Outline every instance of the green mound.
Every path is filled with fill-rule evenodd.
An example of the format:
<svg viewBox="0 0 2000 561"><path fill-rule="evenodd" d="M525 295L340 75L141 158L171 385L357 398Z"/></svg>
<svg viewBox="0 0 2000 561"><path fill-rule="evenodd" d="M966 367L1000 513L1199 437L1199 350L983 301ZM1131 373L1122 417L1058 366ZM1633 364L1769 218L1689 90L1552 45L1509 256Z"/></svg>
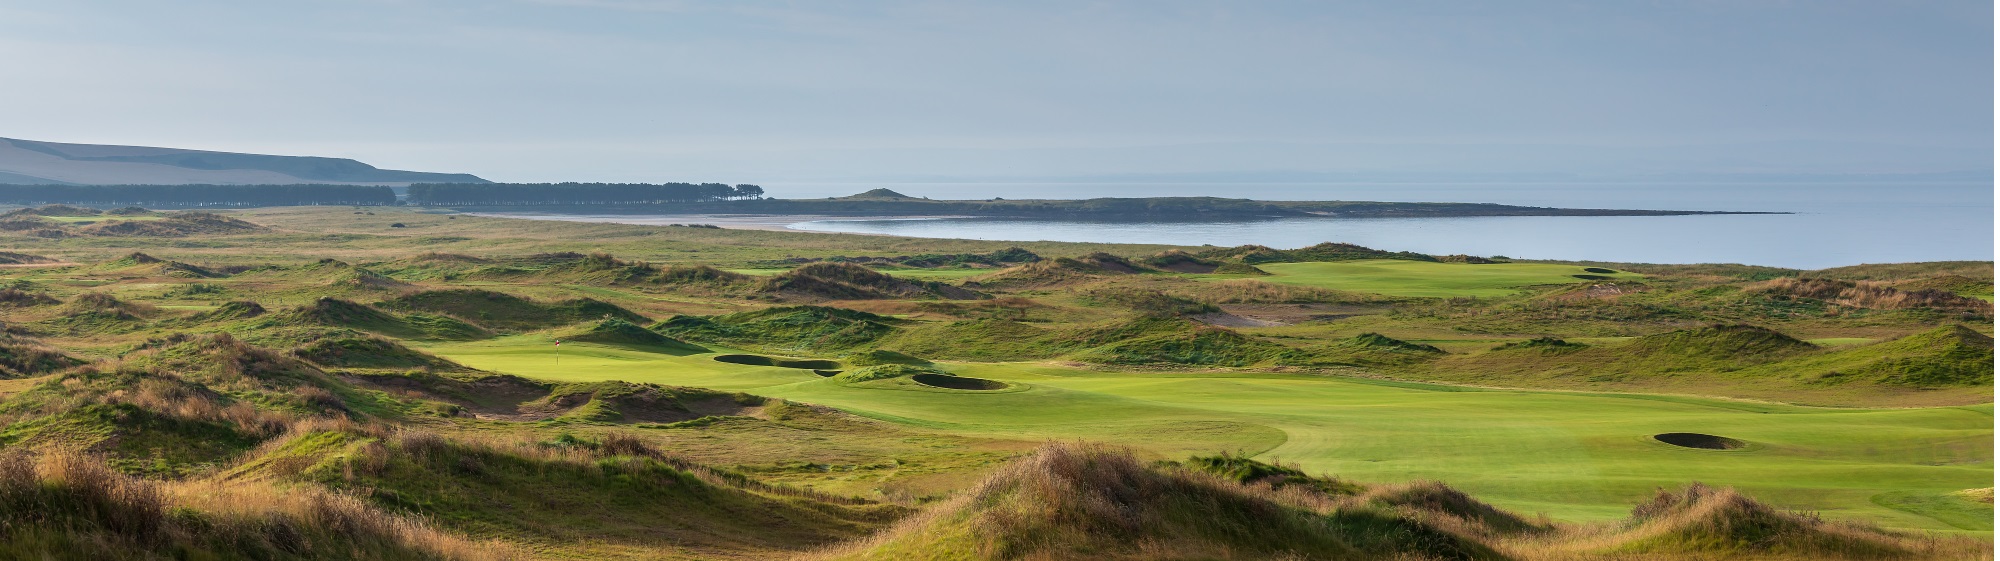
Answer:
<svg viewBox="0 0 2000 561"><path fill-rule="evenodd" d="M229 235L253 233L267 230L263 226L213 213L189 211L172 213L155 220L115 220L97 223L82 228L77 231L83 235L117 237L184 237L196 235Z"/></svg>
<svg viewBox="0 0 2000 561"><path fill-rule="evenodd" d="M37 255L13 252L0 251L0 264L12 265L19 264L39 264L54 263L59 262L55 259Z"/></svg>
<svg viewBox="0 0 2000 561"><path fill-rule="evenodd" d="M1774 375L1813 375L1817 384L1865 383L1915 387L1958 387L1992 385L1994 377L1993 337L1960 325L1951 325L1876 344L1842 349L1829 353L1767 365L1746 372L1751 374Z"/></svg>
<svg viewBox="0 0 2000 561"><path fill-rule="evenodd" d="M661 268L650 281L657 284L727 286L751 283L757 279L748 275L726 271L709 266L696 264L697 265L671 265Z"/></svg>
<svg viewBox="0 0 2000 561"><path fill-rule="evenodd" d="M1661 490L1651 501L1635 507L1628 528L1608 553L1728 556L1775 555L1803 558L1872 559L1907 557L1913 554L1893 537L1871 527L1826 521L1815 515L1780 511L1729 489L1715 489L1695 483L1679 492Z"/></svg>
<svg viewBox="0 0 2000 561"><path fill-rule="evenodd" d="M1433 346L1404 341L1385 336L1378 333L1369 332L1358 335L1339 343L1345 346L1365 349L1434 354L1441 354L1445 352Z"/></svg>
<svg viewBox="0 0 2000 561"><path fill-rule="evenodd" d="M938 369L929 367L901 364L886 364L848 370L832 377L838 381L852 383L905 379L918 375L950 376L950 374Z"/></svg>
<svg viewBox="0 0 2000 561"><path fill-rule="evenodd" d="M22 208L0 214L0 218L39 217L45 216L50 217L87 217L100 215L104 212L91 208L58 204L35 207Z"/></svg>
<svg viewBox="0 0 2000 561"><path fill-rule="evenodd" d="M11 338L0 338L0 378L17 378L37 376L54 372L85 364L83 360L72 357L59 351L24 340Z"/></svg>
<svg viewBox="0 0 2000 561"><path fill-rule="evenodd" d="M878 349L873 349L850 354L845 358L845 362L858 366L871 366L887 364L930 365L930 361L894 351Z"/></svg>
<svg viewBox="0 0 2000 561"><path fill-rule="evenodd" d="M960 300L982 299L989 296L972 290L937 282L908 280L888 275L857 264L823 262L809 264L763 280L757 286L756 291L790 297L821 300L924 299L929 298Z"/></svg>
<svg viewBox="0 0 2000 561"><path fill-rule="evenodd" d="M164 260L141 252L134 252L118 259L100 264L95 268L106 271L116 271L127 274L143 274L195 279L216 278L227 276L219 272L177 261Z"/></svg>
<svg viewBox="0 0 2000 561"><path fill-rule="evenodd" d="M1404 484L1379 486L1360 493L1356 498L1365 504L1417 511L1470 523L1489 535L1541 534L1550 530L1546 522L1532 522L1520 516L1477 500L1463 492L1436 481L1418 481Z"/></svg>
<svg viewBox="0 0 2000 561"><path fill-rule="evenodd" d="M970 491L876 537L827 554L828 559L952 558L975 559L1356 559L1404 557L1439 559L1499 559L1492 549L1415 517L1384 509L1357 508L1323 516L1306 505L1207 475L1147 468L1128 454L1091 446L1051 444L994 472Z"/></svg>
<svg viewBox="0 0 2000 561"><path fill-rule="evenodd" d="M603 543L613 551L645 556L660 550L633 548L671 543L674 551L728 551L751 558L783 557L820 544L861 537L904 510L765 485L662 454L640 437L619 434L596 440L565 435L539 445L480 445L461 443L422 433L405 433L395 436L355 431L326 431L298 435L238 469L247 474L267 474L353 494L379 507L432 520L441 527L482 539L502 538L539 547L571 545L580 540Z"/></svg>
<svg viewBox="0 0 2000 561"><path fill-rule="evenodd" d="M1232 261L1252 265L1267 263L1320 262L1374 259L1396 259L1420 261L1438 261L1433 256L1410 252L1392 252L1374 249L1352 244L1329 242L1292 250L1278 250L1263 246L1251 245L1211 250L1198 253L1201 257L1224 261Z"/></svg>
<svg viewBox="0 0 2000 561"><path fill-rule="evenodd" d="M584 342L620 346L634 347L673 354L692 354L710 352L706 348L681 341L618 318L607 318L585 328L560 332L554 335L558 340Z"/></svg>
<svg viewBox="0 0 2000 561"><path fill-rule="evenodd" d="M372 307L350 301L327 297L323 297L309 305L275 314L267 314L259 326L278 327L302 324L347 328L400 339L463 340L483 338L489 336L485 330L452 318L419 314L396 316Z"/></svg>
<svg viewBox="0 0 2000 561"><path fill-rule="evenodd" d="M478 278L491 277L501 278L530 277L546 282L568 282L597 285L694 284L711 284L720 285L750 281L750 277L714 270L702 265L659 267L648 263L621 260L607 254L554 253L509 260L510 266L491 267L481 271L469 272L466 276Z"/></svg>
<svg viewBox="0 0 2000 561"><path fill-rule="evenodd" d="M1051 358L1066 351L1061 345L1045 345L1040 342L1051 337L1052 331L1012 320L996 319L980 319L938 324L923 324L898 333L883 340L882 347L908 355L982 361L998 361Z"/></svg>
<svg viewBox="0 0 2000 561"><path fill-rule="evenodd" d="M228 301L212 310L204 311L186 319L191 323L218 322L252 318L262 315L268 311L264 307L253 301Z"/></svg>
<svg viewBox="0 0 2000 561"><path fill-rule="evenodd" d="M1621 353L1637 358L1659 361L1675 361L1686 364L1746 365L1780 359L1814 351L1817 347L1774 330L1750 325L1718 325L1641 337L1620 348Z"/></svg>
<svg viewBox="0 0 2000 561"><path fill-rule="evenodd" d="M908 196L887 188L876 188L852 195L841 197L838 199L851 200L863 199L884 200L916 200L917 198Z"/></svg>
<svg viewBox="0 0 2000 561"><path fill-rule="evenodd" d="M894 325L903 321L866 312L817 306L789 306L715 316L676 316L651 327L655 331L685 340L754 346L787 351L817 351L850 349L871 343L895 331Z"/></svg>
<svg viewBox="0 0 2000 561"><path fill-rule="evenodd" d="M1113 276L1157 272L1153 268L1133 262L1125 258L1101 252L1074 258L1063 257L1038 261L967 279L967 286L1015 288L1027 288L1050 287L1090 282Z"/></svg>
<svg viewBox="0 0 2000 561"><path fill-rule="evenodd" d="M35 307L59 304L60 301L43 293L12 288L0 289L0 306L19 308Z"/></svg>
<svg viewBox="0 0 2000 561"><path fill-rule="evenodd" d="M1194 273L1198 274L1215 272L1223 263L1214 260L1202 258L1180 250L1170 250L1140 260L1146 266L1150 268L1181 273Z"/></svg>
<svg viewBox="0 0 2000 561"><path fill-rule="evenodd" d="M783 359L758 355L734 354L726 354L713 357L716 361L728 363L758 366L768 366L786 368L819 370L840 368L841 364L837 361L813 359Z"/></svg>
<svg viewBox="0 0 2000 561"><path fill-rule="evenodd" d="M380 338L369 337L365 338L339 338L319 340L292 350L294 356L325 367L348 368L428 368L453 370L465 368L447 360L410 349L398 343Z"/></svg>
<svg viewBox="0 0 2000 561"><path fill-rule="evenodd" d="M1084 291L1082 300L1084 304L1123 308L1142 314L1165 316L1197 315L1221 312L1220 308L1214 305L1179 296L1171 295L1155 290L1119 287Z"/></svg>
<svg viewBox="0 0 2000 561"><path fill-rule="evenodd" d="M742 394L731 394L705 389L612 381L553 385L544 397L517 405L517 410L531 416L592 423L668 423L686 421L717 414L741 414L745 408L764 404L763 398Z"/></svg>
<svg viewBox="0 0 2000 561"><path fill-rule="evenodd" d="M1181 321L1170 329L1152 331L1128 337L1117 337L1114 341L1070 355L1074 360L1105 364L1172 364L1238 367L1281 362L1296 359L1298 353L1289 347L1248 337L1227 329Z"/></svg>
<svg viewBox="0 0 2000 561"><path fill-rule="evenodd" d="M1271 273L1252 265L1241 263L1223 263L1210 272L1214 274L1239 275L1269 276Z"/></svg>
<svg viewBox="0 0 2000 561"><path fill-rule="evenodd" d="M1038 255L1018 246L984 253L928 253L887 257L849 256L837 256L820 258L802 257L773 260L752 261L750 265L758 267L795 267L803 264L823 262L836 263L849 263L871 267L910 268L978 268L1007 266L1037 261L1043 259Z"/></svg>
<svg viewBox="0 0 2000 561"><path fill-rule="evenodd" d="M647 318L618 306L589 298L567 300L545 304L500 292L472 289L453 289L424 291L405 295L376 304L380 308L408 312L424 312L446 315L480 325L489 329L519 331L541 329L580 322L610 318L632 323L647 323Z"/></svg>
<svg viewBox="0 0 2000 561"><path fill-rule="evenodd" d="M412 285L363 267L348 267L332 274L323 282L324 286L362 290L398 290L408 288Z"/></svg>
<svg viewBox="0 0 2000 561"><path fill-rule="evenodd" d="M146 318L155 315L157 310L151 306L123 301L103 292L87 292L78 295L62 306L63 315L47 319L40 322L62 332L75 335L124 333L139 330L147 325Z"/></svg>
<svg viewBox="0 0 2000 561"><path fill-rule="evenodd" d="M1408 366L1433 360L1445 356L1446 352L1433 346L1400 340L1377 333L1370 332L1320 345L1311 346L1301 351L1304 357L1290 359L1316 364L1373 367L1391 367Z"/></svg>

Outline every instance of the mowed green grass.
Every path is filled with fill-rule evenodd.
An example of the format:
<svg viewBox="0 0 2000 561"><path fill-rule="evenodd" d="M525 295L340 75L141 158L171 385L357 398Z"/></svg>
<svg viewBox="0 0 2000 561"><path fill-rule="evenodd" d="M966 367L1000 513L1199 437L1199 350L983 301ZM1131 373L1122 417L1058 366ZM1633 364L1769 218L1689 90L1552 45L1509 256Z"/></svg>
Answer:
<svg viewBox="0 0 2000 561"><path fill-rule="evenodd" d="M1605 520L1621 517L1656 488L1697 482L1738 487L1781 506L1902 528L1991 532L1991 522L1961 513L1945 515L1923 498L1992 485L1992 405L1921 409L1825 409L1684 397L1515 391L1462 391L1458 388L1286 374L1134 373L1090 371L1027 363L945 365L962 375L1007 381L1017 387L999 392L871 388L846 385L799 370L717 363L704 354L680 357L580 344L552 347L528 336L493 341L430 346L428 350L474 367L554 380L619 380L716 388L816 403L919 430L1020 440L1085 439L1111 442L1170 459L1197 452L1238 451L1364 482L1397 482L1423 478L1442 480L1502 506L1572 520ZM1661 432L1701 432L1745 440L1751 446L1733 451L1690 450L1659 443L1650 436Z"/></svg>
<svg viewBox="0 0 2000 561"><path fill-rule="evenodd" d="M1360 260L1354 261L1261 264L1259 268L1272 274L1267 277L1254 277L1268 282L1407 297L1492 297L1513 294L1524 286L1577 283L1584 280L1572 275L1592 275L1624 280L1640 280L1642 275L1620 271L1612 274L1586 272L1582 266L1535 263L1457 264L1401 260Z"/></svg>

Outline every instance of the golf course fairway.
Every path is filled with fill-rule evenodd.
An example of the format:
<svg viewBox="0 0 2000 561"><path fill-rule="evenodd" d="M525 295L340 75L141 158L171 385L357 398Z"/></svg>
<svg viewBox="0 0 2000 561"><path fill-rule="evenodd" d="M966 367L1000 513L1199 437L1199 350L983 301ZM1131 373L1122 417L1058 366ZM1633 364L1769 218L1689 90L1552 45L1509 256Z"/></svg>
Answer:
<svg viewBox="0 0 2000 561"><path fill-rule="evenodd" d="M1401 260L1376 259L1326 262L1270 263L1257 265L1272 276L1254 277L1267 282L1406 297L1495 297L1509 295L1526 286L1575 283L1581 280L1641 280L1643 276L1629 272L1601 270L1593 271L1581 266L1543 263L1498 263L1472 264Z"/></svg>
<svg viewBox="0 0 2000 561"><path fill-rule="evenodd" d="M1817 511L1832 517L1873 521L1888 527L1990 534L1991 521L1952 512L1952 492L1992 486L1992 405L1911 409L1832 409L1673 396L1532 391L1492 391L1335 377L1268 373L1112 372L1034 363L948 363L941 366L957 374L1009 383L1001 391L860 387L798 369L738 365L714 361L711 354L677 356L579 343L555 347L536 337L508 337L486 341L427 345L423 349L475 368L559 381L617 380L731 390L818 404L923 431L1032 441L1088 438L1128 446L1160 459L1231 450L1367 483L1436 478L1507 508L1580 522L1619 518L1656 488L1700 483L1737 487L1781 507ZM1679 447L1654 439L1661 433L1700 433L1742 441L1742 448L1719 450Z"/></svg>

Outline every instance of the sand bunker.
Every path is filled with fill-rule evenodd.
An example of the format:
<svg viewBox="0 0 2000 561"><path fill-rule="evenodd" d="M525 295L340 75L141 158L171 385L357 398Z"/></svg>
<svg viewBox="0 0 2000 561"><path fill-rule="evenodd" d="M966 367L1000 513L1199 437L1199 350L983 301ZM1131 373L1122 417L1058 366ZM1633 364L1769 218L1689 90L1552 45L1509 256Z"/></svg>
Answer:
<svg viewBox="0 0 2000 561"><path fill-rule="evenodd" d="M1609 274L1616 274L1618 271L1612 269L1596 267L1588 267L1583 269L1586 273Z"/></svg>
<svg viewBox="0 0 2000 561"><path fill-rule="evenodd" d="M1717 450L1731 450L1745 447L1745 442L1736 439L1720 436L1696 433L1662 433L1654 435L1654 439L1671 445L1690 448Z"/></svg>
<svg viewBox="0 0 2000 561"><path fill-rule="evenodd" d="M911 379L917 383L929 386L948 389L971 390L993 390L1004 389L1008 387L1005 383L996 381L976 378L931 374L912 374Z"/></svg>
<svg viewBox="0 0 2000 561"><path fill-rule="evenodd" d="M828 370L840 368L840 364L834 361L809 359L799 360L781 359L757 355L737 354L729 354L712 357L716 361L735 364L817 370Z"/></svg>

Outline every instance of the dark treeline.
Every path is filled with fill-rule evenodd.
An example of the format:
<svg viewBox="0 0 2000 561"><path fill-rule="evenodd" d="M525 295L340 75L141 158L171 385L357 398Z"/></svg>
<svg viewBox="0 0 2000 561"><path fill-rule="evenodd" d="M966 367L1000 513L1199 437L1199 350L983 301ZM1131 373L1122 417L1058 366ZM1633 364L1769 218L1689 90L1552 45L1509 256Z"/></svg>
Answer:
<svg viewBox="0 0 2000 561"><path fill-rule="evenodd" d="M271 185L225 185L203 184L168 185L22 185L0 184L0 204L33 205L55 204L166 207L356 205L393 205L397 203L394 192L387 186L315 184Z"/></svg>
<svg viewBox="0 0 2000 561"><path fill-rule="evenodd" d="M414 205L593 205L689 203L760 198L764 192L760 186L744 184L734 186L718 183L667 183L663 184L575 183L565 183L411 184L408 189L408 203Z"/></svg>

